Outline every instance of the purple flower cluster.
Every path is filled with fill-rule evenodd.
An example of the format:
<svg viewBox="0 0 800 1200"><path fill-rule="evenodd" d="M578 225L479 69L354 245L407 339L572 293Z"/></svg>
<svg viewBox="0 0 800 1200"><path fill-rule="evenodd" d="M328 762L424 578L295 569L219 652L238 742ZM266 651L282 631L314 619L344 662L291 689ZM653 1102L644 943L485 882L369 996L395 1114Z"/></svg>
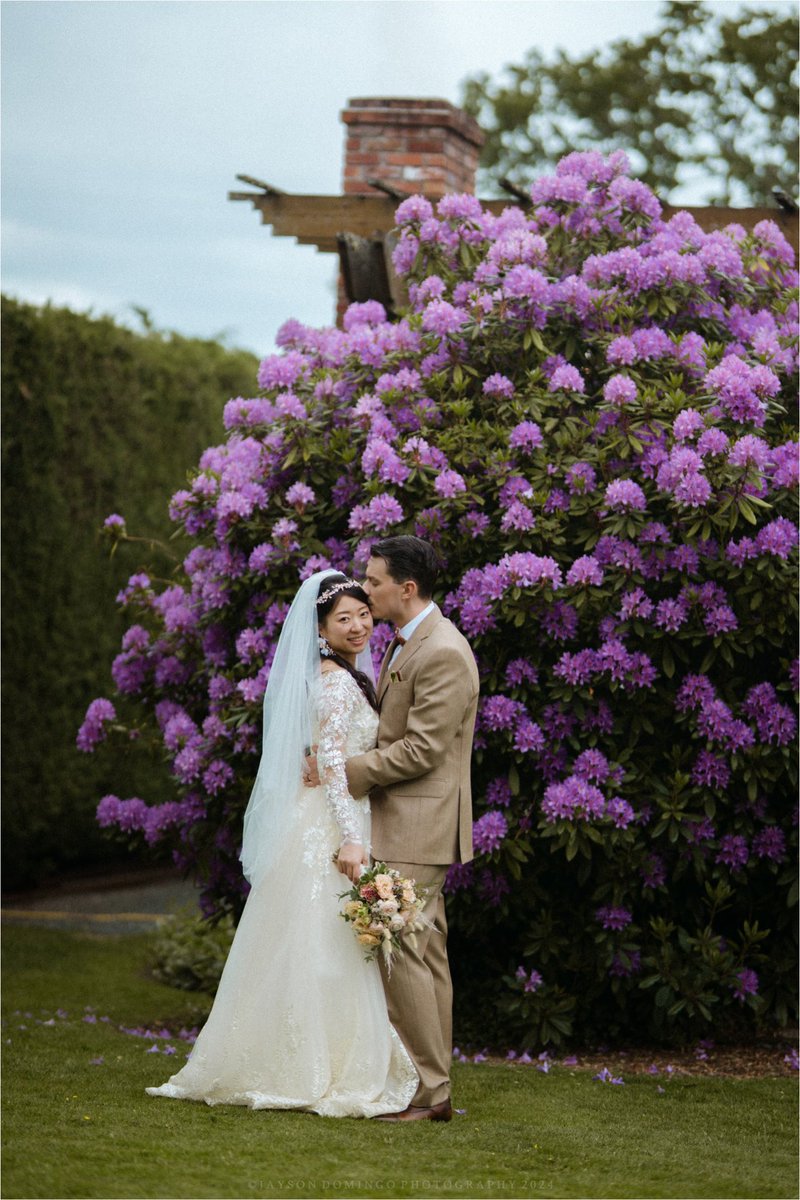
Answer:
<svg viewBox="0 0 800 1200"><path fill-rule="evenodd" d="M632 922L632 915L627 909L620 907L599 907L595 913L595 919L601 924L604 929L615 931L620 931Z"/></svg>
<svg viewBox="0 0 800 1200"><path fill-rule="evenodd" d="M148 807L143 801L137 798L122 800L112 795L107 795L98 803L97 814L98 823L102 828L115 827L127 833L142 832L148 845L156 844L168 830L189 820L196 820L198 815L197 801L190 798L180 802L167 802L159 806Z"/></svg>
<svg viewBox="0 0 800 1200"><path fill-rule="evenodd" d="M489 854L499 847L508 832L508 823L506 817L498 810L490 810L473 823L473 846L478 853Z"/></svg>
<svg viewBox="0 0 800 1200"><path fill-rule="evenodd" d="M546 821L551 824L558 820L596 821L607 817L615 827L624 829L633 821L635 814L629 803L617 795L607 800L602 791L585 777L576 772L560 782L552 782L546 787L541 804L541 810Z"/></svg>
<svg viewBox="0 0 800 1200"><path fill-rule="evenodd" d="M741 1001L745 1001L748 995L758 995L759 979L755 971L746 968L736 972L735 982L732 986L733 993L736 999Z"/></svg>
<svg viewBox="0 0 800 1200"><path fill-rule="evenodd" d="M536 970L526 971L525 967L520 964L515 973L515 977L522 985L522 989L524 993L534 993L540 989L544 981L542 975Z"/></svg>
<svg viewBox="0 0 800 1200"><path fill-rule="evenodd" d="M621 479L613 481L606 486L605 493L605 502L608 508L615 511L645 511L647 504L645 495L642 489L635 481L628 479Z"/></svg>
<svg viewBox="0 0 800 1200"><path fill-rule="evenodd" d="M108 732L107 727L108 723L116 719L116 711L113 704L105 698L99 698L92 701L89 705L83 722L77 734L76 741L78 749L84 752L92 752L98 744L105 740Z"/></svg>

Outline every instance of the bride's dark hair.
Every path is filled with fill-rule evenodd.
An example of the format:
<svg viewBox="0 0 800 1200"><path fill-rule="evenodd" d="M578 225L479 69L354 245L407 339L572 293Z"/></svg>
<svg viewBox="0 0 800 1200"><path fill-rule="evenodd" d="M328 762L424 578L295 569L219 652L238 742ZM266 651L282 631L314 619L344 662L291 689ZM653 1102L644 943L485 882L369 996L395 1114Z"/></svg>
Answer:
<svg viewBox="0 0 800 1200"><path fill-rule="evenodd" d="M328 576L321 581L317 597L327 597L321 601L317 600L317 618L320 626L333 610L343 596L351 596L369 608L369 600L362 586L341 574ZM330 648L323 657L343 668L352 676L372 708L377 712L378 704L374 684L368 676L354 667L344 658Z"/></svg>

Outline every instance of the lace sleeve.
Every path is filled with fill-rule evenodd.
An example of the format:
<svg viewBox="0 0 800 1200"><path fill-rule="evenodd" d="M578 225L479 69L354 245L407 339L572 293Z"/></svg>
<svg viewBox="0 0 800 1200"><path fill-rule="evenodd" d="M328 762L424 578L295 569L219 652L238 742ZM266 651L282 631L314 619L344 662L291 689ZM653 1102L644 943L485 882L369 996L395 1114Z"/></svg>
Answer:
<svg viewBox="0 0 800 1200"><path fill-rule="evenodd" d="M341 832L341 844L363 842L362 814L348 789L345 771L347 736L353 716L360 699L359 688L343 669L323 674L319 705L319 739L317 758L320 779L325 789L328 803Z"/></svg>

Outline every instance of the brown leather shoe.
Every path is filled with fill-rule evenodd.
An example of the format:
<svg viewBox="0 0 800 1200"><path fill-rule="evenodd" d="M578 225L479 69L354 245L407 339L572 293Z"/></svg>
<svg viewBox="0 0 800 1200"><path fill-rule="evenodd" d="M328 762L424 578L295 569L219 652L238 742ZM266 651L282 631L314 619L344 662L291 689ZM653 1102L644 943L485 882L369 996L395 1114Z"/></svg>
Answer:
<svg viewBox="0 0 800 1200"><path fill-rule="evenodd" d="M421 1120L444 1121L450 1121L453 1115L453 1111L450 1100L448 1099L434 1106L426 1107L409 1105L406 1109L400 1112L378 1115L375 1120L391 1122L401 1122Z"/></svg>

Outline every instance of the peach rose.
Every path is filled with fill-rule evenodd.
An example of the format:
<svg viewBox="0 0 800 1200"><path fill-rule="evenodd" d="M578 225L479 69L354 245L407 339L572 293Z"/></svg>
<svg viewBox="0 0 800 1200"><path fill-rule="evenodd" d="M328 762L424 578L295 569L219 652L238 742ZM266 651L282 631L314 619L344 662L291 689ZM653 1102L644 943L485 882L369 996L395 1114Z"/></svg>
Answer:
<svg viewBox="0 0 800 1200"><path fill-rule="evenodd" d="M374 880L374 887L380 899L385 900L392 898L393 894L393 882L390 876L386 874L377 874Z"/></svg>

